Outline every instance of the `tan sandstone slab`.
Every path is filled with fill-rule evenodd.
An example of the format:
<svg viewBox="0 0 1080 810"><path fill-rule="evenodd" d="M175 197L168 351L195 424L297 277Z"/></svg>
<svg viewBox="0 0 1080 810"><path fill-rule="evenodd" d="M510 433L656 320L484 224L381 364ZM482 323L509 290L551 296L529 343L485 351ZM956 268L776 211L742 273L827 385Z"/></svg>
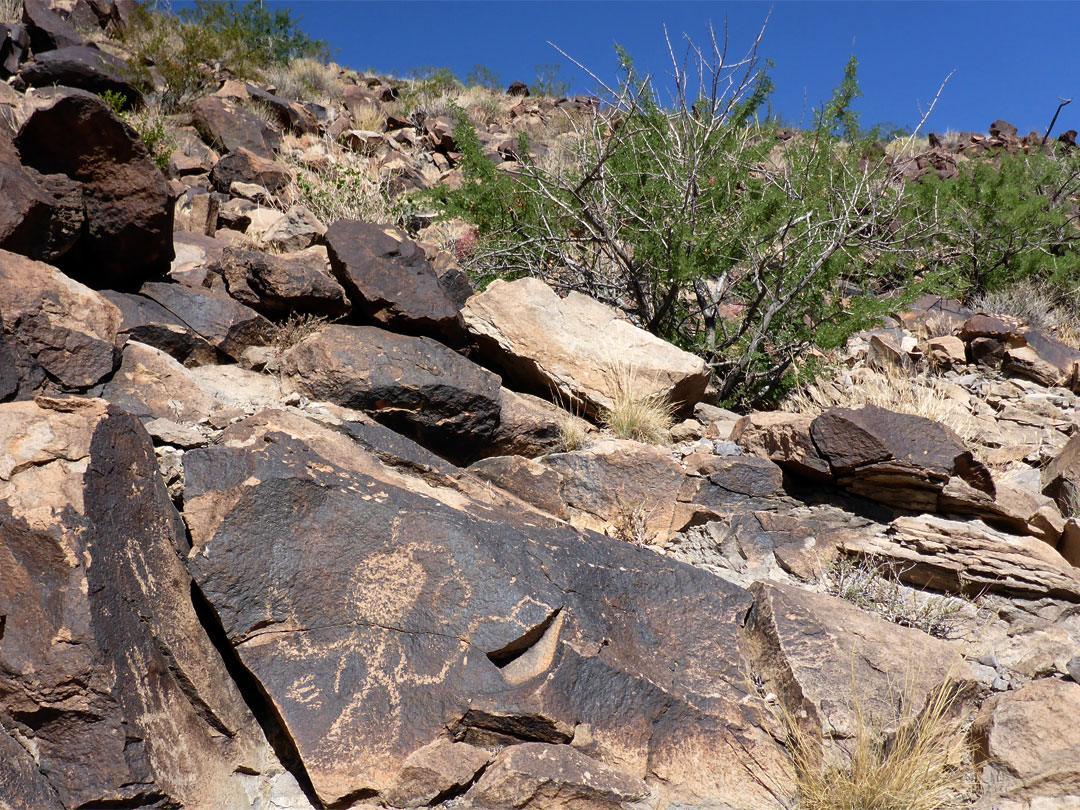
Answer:
<svg viewBox="0 0 1080 810"><path fill-rule="evenodd" d="M510 282L496 280L485 291L470 298L463 311L468 330L476 337L485 358L518 384L563 398L565 402L593 413L612 404L623 386L633 398L660 396L690 407L703 397L709 374L703 360L676 347L620 318L617 310L573 291L564 300L539 279L525 278Z"/></svg>

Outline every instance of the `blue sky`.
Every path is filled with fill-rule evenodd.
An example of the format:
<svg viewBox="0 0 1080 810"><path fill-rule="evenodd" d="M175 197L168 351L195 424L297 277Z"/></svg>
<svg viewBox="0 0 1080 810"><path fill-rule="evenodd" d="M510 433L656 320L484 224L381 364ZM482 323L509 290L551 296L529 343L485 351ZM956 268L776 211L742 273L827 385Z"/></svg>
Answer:
<svg viewBox="0 0 1080 810"><path fill-rule="evenodd" d="M985 131L995 118L1010 120L1023 133L1046 128L1061 96L1077 98L1060 116L1054 132L1080 128L1080 2L738 2L481 2L391 2L348 0L288 0L288 4L312 36L329 41L341 65L401 74L419 66L448 66L462 77L478 62L497 72L504 82L535 79L535 64L560 62L576 93L589 91L594 83L546 43L550 40L604 79L615 76L614 44L625 45L641 69L660 75L670 68L661 28L665 23L674 40L685 33L703 40L710 20L719 32L727 20L731 52L743 52L771 11L760 54L775 63L773 107L792 122L831 94L851 53L859 59L859 81L865 97L858 103L863 125L884 122L913 126L947 75L955 70L927 127L932 130Z"/></svg>

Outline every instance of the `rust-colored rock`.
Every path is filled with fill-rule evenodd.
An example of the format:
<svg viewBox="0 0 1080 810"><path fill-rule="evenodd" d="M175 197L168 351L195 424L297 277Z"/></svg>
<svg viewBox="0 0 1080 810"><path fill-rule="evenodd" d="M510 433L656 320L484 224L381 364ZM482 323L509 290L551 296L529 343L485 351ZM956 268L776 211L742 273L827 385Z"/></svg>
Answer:
<svg viewBox="0 0 1080 810"><path fill-rule="evenodd" d="M867 405L857 409L834 408L813 420L810 431L814 445L830 465L839 485L852 492L893 506L920 511L936 511L939 493L953 474L963 478L972 486L992 494L993 486L988 472L979 465L954 431L944 425L922 417L892 412L873 405Z"/></svg>
<svg viewBox="0 0 1080 810"><path fill-rule="evenodd" d="M859 732L859 714L885 721L880 733L894 730L899 699L916 703L904 707L911 717L917 714L929 696L949 679L962 681L960 645L934 638L920 630L898 626L830 595L810 592L796 587L763 581L750 587L756 602L746 628L757 675L762 677L790 714L812 733L837 741L854 739ZM840 747L824 753L834 757L842 754Z"/></svg>
<svg viewBox="0 0 1080 810"><path fill-rule="evenodd" d="M993 696L982 706L971 731L977 747L976 758L986 790L1000 801L1019 802L1018 806L1066 808L1080 795L1080 725L1074 721L1080 714L1080 684L1051 678L1034 681L1013 692Z"/></svg>
<svg viewBox="0 0 1080 810"><path fill-rule="evenodd" d="M210 172L210 178L216 190L228 194L234 182L257 184L271 193L277 192L291 180L288 168L277 160L262 156L246 148L238 146L230 150L229 154L217 160Z"/></svg>
<svg viewBox="0 0 1080 810"><path fill-rule="evenodd" d="M551 808L573 808L577 810L617 810L649 798L650 790L644 782L588 757L572 748L541 743L528 743L509 747L491 765L467 796L474 806L485 808L526 808L530 810L547 810Z"/></svg>
<svg viewBox="0 0 1080 810"><path fill-rule="evenodd" d="M219 151L230 152L245 149L261 158L271 160L281 143L280 135L255 116L228 100L217 97L204 97L195 102L192 111L192 122L209 146Z"/></svg>
<svg viewBox="0 0 1080 810"><path fill-rule="evenodd" d="M491 760L491 754L484 749L447 739L439 739L409 754L386 794L386 803L393 807L408 808L431 805L456 791L463 792Z"/></svg>
<svg viewBox="0 0 1080 810"><path fill-rule="evenodd" d="M831 481L833 477L831 468L826 460L822 458L811 438L810 427L815 417L807 414L776 412L758 412L746 415L735 424L730 438L747 452L762 458L766 458L802 477L822 481Z"/></svg>
<svg viewBox="0 0 1080 810"><path fill-rule="evenodd" d="M1038 538L1001 532L978 520L962 521L932 515L900 516L880 535L854 536L842 539L843 548L849 552L878 557L885 561L895 563L899 576L911 584L947 592L976 594L982 591L1021 595L1030 598L1049 597L1080 602L1080 570L1071 565L1049 544Z"/></svg>
<svg viewBox="0 0 1080 810"><path fill-rule="evenodd" d="M183 527L161 481L151 441L136 419L96 399L41 400L0 405L0 611L3 631L0 659L0 763L10 754L5 733L14 734L31 748L37 779L18 786L21 796L42 797L42 802L13 806L29 808L155 805L199 809L249 806L248 789L281 768L202 625L191 600L191 583L180 556L186 548ZM0 772L0 803L6 804L12 771Z"/></svg>

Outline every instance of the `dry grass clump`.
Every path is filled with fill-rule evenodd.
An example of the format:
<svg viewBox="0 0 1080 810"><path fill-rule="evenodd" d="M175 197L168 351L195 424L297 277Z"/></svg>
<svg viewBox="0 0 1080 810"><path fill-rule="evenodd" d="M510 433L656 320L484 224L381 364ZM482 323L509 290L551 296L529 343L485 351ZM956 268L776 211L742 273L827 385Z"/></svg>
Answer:
<svg viewBox="0 0 1080 810"><path fill-rule="evenodd" d="M280 352L286 351L310 336L319 332L327 326L330 322L328 318L309 314L301 314L293 313L285 321L273 324L269 344Z"/></svg>
<svg viewBox="0 0 1080 810"><path fill-rule="evenodd" d="M948 383L929 374L879 373L869 369L859 369L844 377L806 385L796 390L781 403L781 409L789 412L818 414L835 407L858 408L864 405L874 405L894 412L924 417L948 426L966 443L973 441L979 433L979 423L964 404L950 395Z"/></svg>
<svg viewBox="0 0 1080 810"><path fill-rule="evenodd" d="M22 14L23 0L0 0L0 23L17 23L21 21Z"/></svg>
<svg viewBox="0 0 1080 810"><path fill-rule="evenodd" d="M1076 317L1059 303L1060 295L1050 288L1031 279L1024 279L997 291L985 293L972 300L971 304L974 309L996 315L1004 315L1017 318L1027 325L1044 331L1053 332L1064 324L1069 324L1075 332Z"/></svg>
<svg viewBox="0 0 1080 810"><path fill-rule="evenodd" d="M938 638L950 638L955 634L966 601L956 597L922 594L902 584L896 566L869 556L856 560L846 555L834 561L823 573L822 580L826 592L897 624L918 629Z"/></svg>
<svg viewBox="0 0 1080 810"><path fill-rule="evenodd" d="M313 59L294 59L287 65L275 65L264 69L263 74L265 79L277 89L277 95L298 101L310 101L326 106L341 99L345 84L340 77L340 68L335 64L323 64Z"/></svg>
<svg viewBox="0 0 1080 810"><path fill-rule="evenodd" d="M365 104L350 114L353 129L364 131L383 132L386 126L387 113L374 104Z"/></svg>
<svg viewBox="0 0 1080 810"><path fill-rule="evenodd" d="M600 423L619 438L657 444L665 442L674 423L674 406L659 396L637 397L637 370L630 364L613 364L608 373L613 386L613 403L610 408L602 408L599 415Z"/></svg>
<svg viewBox="0 0 1080 810"><path fill-rule="evenodd" d="M572 414L567 413L556 417L556 422L559 432L559 452L571 452L586 448L588 441L588 435L580 419L574 418Z"/></svg>
<svg viewBox="0 0 1080 810"><path fill-rule="evenodd" d="M294 176L286 196L291 200L308 208L320 222L328 226L339 220L350 219L373 223L390 223L397 219L397 211L389 193L388 183L380 179L376 169L361 161L356 161L335 146L331 150L337 152L331 165L324 170L312 170L295 159L289 159Z"/></svg>
<svg viewBox="0 0 1080 810"><path fill-rule="evenodd" d="M892 717L871 717L861 705L857 695L852 695L857 728L849 761L838 764L821 764L820 739L800 725L789 713L781 709L779 718L786 732L795 767L798 791L796 806L799 810L958 810L973 806L970 762L970 743L964 730L962 720L954 710L958 687L953 679L948 679L930 694L921 710L915 708L920 702L909 685L894 703L898 706Z"/></svg>
<svg viewBox="0 0 1080 810"><path fill-rule="evenodd" d="M615 513L610 522L609 527L606 531L607 535L616 539L636 545L649 545L654 543L657 533L653 528L653 516L660 504L656 504L650 507L643 501L629 501L620 495Z"/></svg>
<svg viewBox="0 0 1080 810"><path fill-rule="evenodd" d="M240 102L238 106L256 118L272 130L279 131L282 127L277 110L267 102L253 98L247 98Z"/></svg>

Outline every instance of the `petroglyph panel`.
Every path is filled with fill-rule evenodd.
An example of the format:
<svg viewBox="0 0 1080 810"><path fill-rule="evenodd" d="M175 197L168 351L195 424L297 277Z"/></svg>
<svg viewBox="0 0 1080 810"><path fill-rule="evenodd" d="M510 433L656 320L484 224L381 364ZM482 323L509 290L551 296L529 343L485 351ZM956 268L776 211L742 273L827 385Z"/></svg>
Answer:
<svg viewBox="0 0 1080 810"><path fill-rule="evenodd" d="M751 605L748 593L715 577L614 540L538 521L529 514L466 499L451 476L429 475L421 482L384 467L344 435L317 431L267 412L230 429L220 444L186 455L187 511L217 519L191 521L193 544L189 567L244 662L276 705L318 794L325 803L389 790L408 756L441 737L488 745L534 741L564 744L577 734L591 739L591 753L641 779L670 771L669 761L692 761L699 774L680 777L679 788L687 797L717 795L715 774L725 774L720 791L736 807L761 806L766 800L741 759L751 750L758 763L783 779L785 757L743 702L744 673L736 642L738 620Z"/></svg>

